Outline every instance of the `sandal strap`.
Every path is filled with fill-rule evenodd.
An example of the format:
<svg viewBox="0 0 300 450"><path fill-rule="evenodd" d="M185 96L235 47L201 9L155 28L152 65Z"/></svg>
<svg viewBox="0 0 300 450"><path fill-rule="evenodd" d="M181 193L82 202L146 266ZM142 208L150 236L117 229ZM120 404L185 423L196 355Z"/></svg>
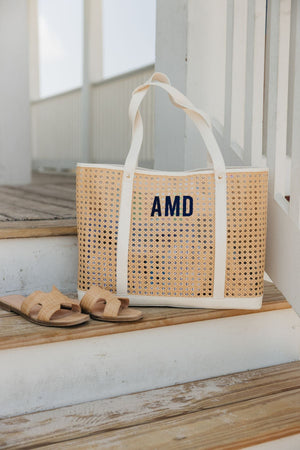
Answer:
<svg viewBox="0 0 300 450"><path fill-rule="evenodd" d="M33 307L39 304L41 307L38 313L37 319L43 321L49 321L54 313L60 310L62 307L74 311L81 312L80 305L71 299L64 295L54 286L50 293L45 293L41 291L36 291L29 295L23 302L21 306L21 310L25 315L30 316L30 313Z"/></svg>
<svg viewBox="0 0 300 450"><path fill-rule="evenodd" d="M105 317L117 317L119 313L120 309L126 308L129 304L129 299L125 298L117 298L114 294L109 291L94 285L90 287L86 294L83 297L80 304L83 311L89 313L93 313L93 310L98 302L104 302L105 304L104 310L102 316Z"/></svg>

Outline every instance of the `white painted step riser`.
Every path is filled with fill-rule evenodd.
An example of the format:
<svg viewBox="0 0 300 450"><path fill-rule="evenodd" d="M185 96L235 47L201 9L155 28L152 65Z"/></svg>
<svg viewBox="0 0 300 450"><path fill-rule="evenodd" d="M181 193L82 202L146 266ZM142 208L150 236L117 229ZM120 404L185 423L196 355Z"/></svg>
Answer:
<svg viewBox="0 0 300 450"><path fill-rule="evenodd" d="M201 379L298 360L300 356L300 318L291 310L281 310L241 316L118 334L87 339L5 350L0 351L0 384L1 388L0 403L0 416L11 416L54 408L93 400L106 398Z"/></svg>
<svg viewBox="0 0 300 450"><path fill-rule="evenodd" d="M53 283L59 289L66 293L77 291L77 263L78 259L77 236L53 236L51 237L4 239L0 240L0 265L1 269L0 278L0 295L18 294L27 295L37 289L47 291L51 290Z"/></svg>
<svg viewBox="0 0 300 450"><path fill-rule="evenodd" d="M77 263L78 259L77 250L77 236L62 236L60 237L52 237L12 239L6 239L0 240L0 265L1 269L0 278L0 295L17 294L22 294L26 295L37 289L48 291L51 290L53 284L64 292L76 291L77 285Z"/></svg>

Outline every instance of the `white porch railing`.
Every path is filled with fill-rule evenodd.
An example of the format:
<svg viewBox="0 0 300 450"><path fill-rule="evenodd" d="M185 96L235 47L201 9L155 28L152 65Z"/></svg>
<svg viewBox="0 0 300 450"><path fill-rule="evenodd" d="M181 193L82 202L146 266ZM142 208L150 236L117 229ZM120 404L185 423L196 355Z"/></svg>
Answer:
<svg viewBox="0 0 300 450"><path fill-rule="evenodd" d="M81 111L81 89L76 89L63 94L31 102L32 130L32 148L33 166L37 169L65 169L74 168L77 162L83 160L81 145L81 130L82 126ZM91 84L91 102L90 109L91 113L90 136L91 146L89 156L89 162L123 163L127 154L130 145L131 131L128 116L128 106L132 90L148 78L154 71L155 66L151 65L123 75ZM142 106L142 110L144 125L144 141L141 155L140 164L149 168L153 165L154 107L154 94L151 90Z"/></svg>
<svg viewBox="0 0 300 450"><path fill-rule="evenodd" d="M266 269L268 274L296 310L300 313L300 4L299 0L254 0L241 1L227 0L226 49L224 111L224 121L214 120L215 129L222 146L228 164L263 166L269 167L269 204Z"/></svg>
<svg viewBox="0 0 300 450"><path fill-rule="evenodd" d="M266 33L265 97L264 112L264 148L270 173L269 206L266 270L279 289L283 292L294 308L300 314L300 4L299 0L273 0L268 2L268 11Z"/></svg>
<svg viewBox="0 0 300 450"><path fill-rule="evenodd" d="M232 165L243 165L266 166L266 160L263 149L263 110L265 39L266 13L266 0L246 0L240 1L228 0L223 3L225 7L226 18L224 51L226 55L224 75L224 96L222 104L218 108L225 113L219 118L215 117L213 121L214 127L222 147L227 164Z"/></svg>

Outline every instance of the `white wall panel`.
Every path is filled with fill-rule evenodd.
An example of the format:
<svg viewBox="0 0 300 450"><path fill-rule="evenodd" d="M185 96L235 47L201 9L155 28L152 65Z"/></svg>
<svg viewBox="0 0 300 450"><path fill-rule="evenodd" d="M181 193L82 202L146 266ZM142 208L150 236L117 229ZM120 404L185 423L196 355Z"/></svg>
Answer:
<svg viewBox="0 0 300 450"><path fill-rule="evenodd" d="M31 111L32 119L32 152L33 160L39 162L40 166L47 165L55 167L55 163L74 162L80 160L80 131L81 127L80 108L80 99L81 93L79 89L70 92L41 100L32 103Z"/></svg>
<svg viewBox="0 0 300 450"><path fill-rule="evenodd" d="M115 78L102 81L91 85L91 109L90 113L91 127L89 158L90 162L105 163L123 163L129 149L131 134L131 128L128 116L128 108L132 91L140 84L147 80L154 71L154 66L149 66ZM75 167L76 162L83 161L85 157L82 152L81 130L82 126L81 109L81 90L77 89L67 93L32 102L31 110L32 126L32 154L35 168L62 168ZM141 153L140 165L153 166L154 103L154 92L150 91L143 104L141 109L144 125L144 140Z"/></svg>

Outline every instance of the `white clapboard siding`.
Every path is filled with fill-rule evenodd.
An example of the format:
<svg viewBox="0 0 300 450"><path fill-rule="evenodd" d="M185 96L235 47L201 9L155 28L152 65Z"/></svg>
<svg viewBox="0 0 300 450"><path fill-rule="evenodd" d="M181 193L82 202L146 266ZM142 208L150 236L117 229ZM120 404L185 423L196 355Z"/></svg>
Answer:
<svg viewBox="0 0 300 450"><path fill-rule="evenodd" d="M123 163L127 155L129 148L131 136L131 129L128 117L128 108L132 91L150 77L154 71L154 66L152 65L142 69L114 78L102 81L92 86L92 138L91 161L96 162ZM144 139L140 159L140 165L151 167L153 166L153 148L154 126L154 89L147 94L141 108L144 127Z"/></svg>
<svg viewBox="0 0 300 450"><path fill-rule="evenodd" d="M91 84L90 133L90 146L88 157L88 162L105 163L123 163L130 146L131 129L128 117L128 107L132 91L140 84L149 78L155 67L151 65L122 75ZM86 159L86 153L83 152L81 135L82 125L81 88L69 92L32 102L31 107L32 129L32 147L33 167L39 169L55 169L74 168L77 162ZM141 109L144 123L144 141L139 164L149 167L153 165L154 103L154 93L150 91Z"/></svg>

